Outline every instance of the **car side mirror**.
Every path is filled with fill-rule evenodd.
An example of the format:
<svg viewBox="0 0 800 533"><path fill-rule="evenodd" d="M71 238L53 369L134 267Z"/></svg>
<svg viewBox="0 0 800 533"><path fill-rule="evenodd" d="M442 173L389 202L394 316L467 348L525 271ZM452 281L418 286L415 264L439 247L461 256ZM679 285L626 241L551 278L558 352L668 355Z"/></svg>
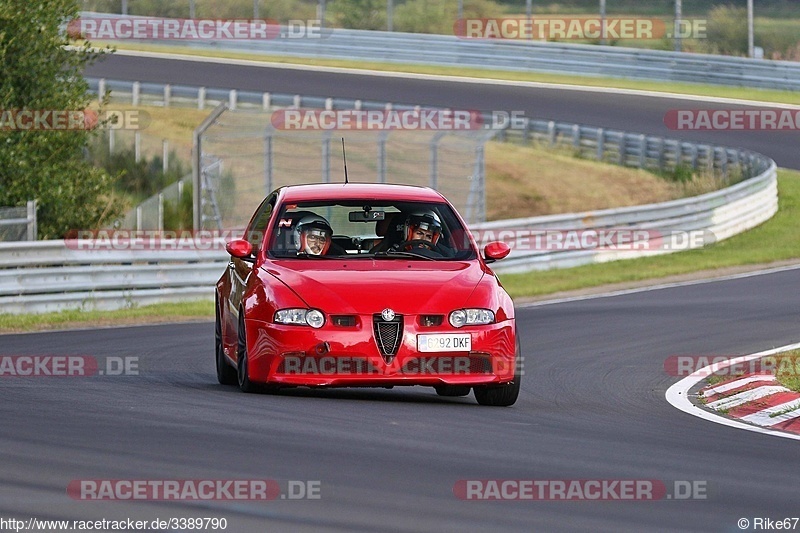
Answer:
<svg viewBox="0 0 800 533"><path fill-rule="evenodd" d="M490 263L504 258L509 255L511 248L507 243L500 241L495 241L487 244L484 248L484 258L487 263Z"/></svg>
<svg viewBox="0 0 800 533"><path fill-rule="evenodd" d="M226 243L226 251L232 256L248 262L254 263L255 259L252 255L252 246L250 242L244 239L236 239Z"/></svg>

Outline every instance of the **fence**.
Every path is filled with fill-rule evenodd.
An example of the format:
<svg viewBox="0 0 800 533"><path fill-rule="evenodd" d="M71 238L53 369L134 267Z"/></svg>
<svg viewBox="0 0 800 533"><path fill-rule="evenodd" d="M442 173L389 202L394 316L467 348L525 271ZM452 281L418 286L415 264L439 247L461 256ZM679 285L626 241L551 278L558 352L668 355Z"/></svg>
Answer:
<svg viewBox="0 0 800 533"><path fill-rule="evenodd" d="M37 238L37 201L28 201L25 207L0 207L0 242L9 241L35 241Z"/></svg>
<svg viewBox="0 0 800 533"><path fill-rule="evenodd" d="M685 82L789 90L800 90L800 62L780 61L607 46L514 40L484 40L459 38L455 36L341 29L335 29L318 38L242 40L164 40L150 42L165 46L191 47L198 50L323 59L337 59L432 65L451 67L521 71L613 77L671 82ZM96 13L83 13L82 17L91 18ZM112 17L121 15L99 14L103 17ZM287 33L285 28L281 28L281 36Z"/></svg>

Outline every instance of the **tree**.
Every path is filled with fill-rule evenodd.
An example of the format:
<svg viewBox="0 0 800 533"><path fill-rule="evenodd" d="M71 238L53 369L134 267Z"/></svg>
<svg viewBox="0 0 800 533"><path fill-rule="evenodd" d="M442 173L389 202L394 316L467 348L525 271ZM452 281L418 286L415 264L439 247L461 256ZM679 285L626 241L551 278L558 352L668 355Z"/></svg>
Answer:
<svg viewBox="0 0 800 533"><path fill-rule="evenodd" d="M92 132L88 130L20 130L0 123L0 205L24 205L27 200L37 199L39 203L38 224L40 238L62 238L69 230L97 228L118 214L122 206L112 193L113 179L105 171L93 167L84 154ZM95 60L100 53L93 52L88 42L69 48L70 40L62 28L78 14L78 0L0 0L0 62L3 66L3 73L0 77L0 112L39 111L78 111L86 109L92 99L87 82L82 76L83 67Z"/></svg>

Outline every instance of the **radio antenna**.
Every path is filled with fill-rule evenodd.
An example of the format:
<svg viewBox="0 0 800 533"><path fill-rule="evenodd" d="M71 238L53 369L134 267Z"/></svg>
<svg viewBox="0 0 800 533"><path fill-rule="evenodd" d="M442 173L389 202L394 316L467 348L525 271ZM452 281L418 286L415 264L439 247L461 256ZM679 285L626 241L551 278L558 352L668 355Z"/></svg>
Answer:
<svg viewBox="0 0 800 533"><path fill-rule="evenodd" d="M348 177L346 161L345 139L342 137L343 160L344 162L344 170L345 184L348 184Z"/></svg>

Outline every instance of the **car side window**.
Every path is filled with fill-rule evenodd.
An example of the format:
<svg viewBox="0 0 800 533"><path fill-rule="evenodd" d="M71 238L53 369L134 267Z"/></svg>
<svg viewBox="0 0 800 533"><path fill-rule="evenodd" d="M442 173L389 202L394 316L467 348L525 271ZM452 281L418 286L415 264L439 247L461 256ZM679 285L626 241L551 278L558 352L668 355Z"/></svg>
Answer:
<svg viewBox="0 0 800 533"><path fill-rule="evenodd" d="M276 196L274 195L263 203L254 217L246 233L245 238L252 246L254 251L260 250L270 218L272 214L276 201Z"/></svg>

